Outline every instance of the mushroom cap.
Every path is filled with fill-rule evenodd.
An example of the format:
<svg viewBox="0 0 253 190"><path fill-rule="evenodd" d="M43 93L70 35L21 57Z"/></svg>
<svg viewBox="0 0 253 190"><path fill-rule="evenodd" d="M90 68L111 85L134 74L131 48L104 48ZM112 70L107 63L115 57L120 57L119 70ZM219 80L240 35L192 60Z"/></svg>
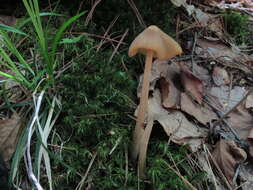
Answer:
<svg viewBox="0 0 253 190"><path fill-rule="evenodd" d="M128 55L131 57L139 53L146 55L147 50L151 50L154 52L152 56L160 59L169 59L177 55L182 53L182 49L178 43L173 39L156 26L155 25L151 25L138 35L131 44L129 48Z"/></svg>

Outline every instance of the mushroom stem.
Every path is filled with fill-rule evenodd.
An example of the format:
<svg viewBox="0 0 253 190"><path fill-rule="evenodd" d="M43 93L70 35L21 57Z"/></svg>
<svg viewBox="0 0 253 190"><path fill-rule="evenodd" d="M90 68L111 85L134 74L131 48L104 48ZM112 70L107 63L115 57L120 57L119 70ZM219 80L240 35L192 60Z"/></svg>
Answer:
<svg viewBox="0 0 253 190"><path fill-rule="evenodd" d="M148 122L144 132L142 136L141 143L140 141L140 145L139 160L138 164L140 175L140 177L144 179L146 178L145 172L146 168L146 157L148 144L150 136L153 126L153 118L148 118Z"/></svg>
<svg viewBox="0 0 253 190"><path fill-rule="evenodd" d="M140 103L137 118L137 120L133 136L133 144L132 159L135 160L136 160L139 152L141 139L144 132L144 126L145 116L148 104L149 87L150 81L149 79L152 67L153 51L151 50L147 50L146 58L145 63L145 67L144 71L142 88L141 92Z"/></svg>

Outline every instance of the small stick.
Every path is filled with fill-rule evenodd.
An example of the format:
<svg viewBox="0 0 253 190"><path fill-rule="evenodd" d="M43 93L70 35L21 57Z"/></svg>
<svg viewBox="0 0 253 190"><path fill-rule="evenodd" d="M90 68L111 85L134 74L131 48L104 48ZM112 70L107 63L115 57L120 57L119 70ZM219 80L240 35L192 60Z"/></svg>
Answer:
<svg viewBox="0 0 253 190"><path fill-rule="evenodd" d="M167 163L168 162L163 161L166 166L170 169L175 172L177 176L181 178L181 180L193 190L198 190L186 179L176 170Z"/></svg>
<svg viewBox="0 0 253 190"><path fill-rule="evenodd" d="M129 30L130 29L126 29L125 33L123 34L119 42L113 52L111 56L110 57L109 62L111 62L119 47L122 43L122 42L126 36Z"/></svg>

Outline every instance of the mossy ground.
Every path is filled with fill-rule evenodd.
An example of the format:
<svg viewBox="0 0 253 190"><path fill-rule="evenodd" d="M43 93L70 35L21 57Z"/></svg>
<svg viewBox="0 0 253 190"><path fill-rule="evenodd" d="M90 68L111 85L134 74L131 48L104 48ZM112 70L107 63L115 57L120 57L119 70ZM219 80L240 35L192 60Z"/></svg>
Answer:
<svg viewBox="0 0 253 190"><path fill-rule="evenodd" d="M92 165L86 180L84 186L90 186L94 189L141 189L188 189L181 179L172 171L167 168L164 162L172 163L172 157L175 162L181 162L178 166L191 182L196 176L199 180L203 177L197 177L196 174L184 159L187 153L186 148L180 148L175 145L167 145L167 137L161 138L161 133L152 139L149 147L147 160L148 168L147 173L149 178L148 182L140 181L138 178L135 165L128 159L131 143L131 138L132 132L135 122L131 117L136 107L137 102L136 95L139 74L143 72L142 65L144 59L140 56L130 59L127 55L128 45L122 45L119 51L109 63L109 59L114 49L109 45L105 45L100 51L96 52L95 46L100 40L92 40L87 37L77 44L64 46L65 52L65 57L71 59L71 57L84 52L84 54L81 58L74 62L71 68L61 76L57 86L62 99L63 108L61 118L58 122L56 130L62 139L56 138L54 144L58 144L62 141L65 142L63 147L62 156L62 161L70 167L66 168L59 162L55 161L52 165L56 166L54 177L54 186L58 189L68 189L72 186L76 186L81 180L80 174L84 175L95 153L97 155ZM112 29L117 34L121 34L128 28L129 32L124 41L129 44L133 39L142 29L139 24L135 14L126 1L105 1L98 5L93 16L92 21L86 29L88 33L102 34L114 18L119 15L119 17ZM175 18L178 10L170 3L163 1L159 1L159 3L140 1L136 3L147 25L155 24L161 27L165 32L175 36ZM79 21L76 25L76 30L83 31L83 23ZM71 10L77 10L72 7Z"/></svg>
<svg viewBox="0 0 253 190"><path fill-rule="evenodd" d="M200 185L205 179L205 173L193 167L186 158L189 153L186 147L180 147L174 144L168 144L168 138L156 123L155 129L148 148L147 163L148 181L139 181L135 165L129 160L128 156L131 149L131 136L135 122L132 118L137 103L136 92L139 76L143 71L144 56L137 56L131 59L127 55L127 50L129 45L134 38L142 29L134 12L126 1L111 0L101 2L96 8L90 23L86 26L84 17L73 25L72 32L85 32L102 35L115 17L120 16L109 33L111 38L124 33L127 28L129 31L124 41L127 45L121 45L119 49L111 61L109 61L114 49L109 41L98 52L96 46L101 39L85 36L77 43L63 45L60 50L59 63L59 71L66 63L70 62L71 66L57 78L55 92L61 97L62 107L62 112L55 126L55 132L51 139L52 146L48 147L53 154L52 165L54 189L75 189L90 166L84 185L88 189L153 189L188 190L189 188L176 173L168 168L165 163L172 165L176 163L182 175L194 185ZM135 2L146 25L156 24L170 35L175 37L177 13L183 10L175 7L168 1L161 0L153 1L142 1ZM71 15L76 14L81 1L73 0L61 2L57 5L56 12ZM47 26L49 37L59 25L61 18L51 19L51 24ZM89 11L91 6L90 1L84 1L81 11ZM26 47L30 47L29 41L21 46L27 51ZM228 14L225 20L229 23L232 16ZM65 37L72 38L75 34L67 33ZM49 7L45 0L42 7ZM231 29L231 34L236 33L235 29ZM49 21L45 19L45 24ZM244 19L240 20L244 23Z"/></svg>

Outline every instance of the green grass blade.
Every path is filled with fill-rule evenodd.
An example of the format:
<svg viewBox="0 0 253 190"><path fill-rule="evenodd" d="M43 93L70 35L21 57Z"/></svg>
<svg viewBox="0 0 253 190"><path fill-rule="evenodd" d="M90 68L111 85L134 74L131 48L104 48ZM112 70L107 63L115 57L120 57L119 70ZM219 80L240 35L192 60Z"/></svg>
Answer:
<svg viewBox="0 0 253 190"><path fill-rule="evenodd" d="M0 35L1 35L5 43L5 46L16 56L19 61L21 65L34 75L35 75L33 70L32 69L29 65L24 59L15 46L6 33L2 31L0 31Z"/></svg>
<svg viewBox="0 0 253 190"><path fill-rule="evenodd" d="M60 28L57 32L54 39L52 46L52 50L51 52L50 59L51 61L49 62L53 65L50 65L51 69L52 72L54 68L54 66L55 56L57 47L62 36L64 31L65 31L67 27L77 20L79 18L85 14L85 12L83 12L81 13L76 15L67 20Z"/></svg>
<svg viewBox="0 0 253 190"><path fill-rule="evenodd" d="M83 35L80 35L80 36L73 38L65 38L60 41L59 44L67 44L76 43L80 41L83 37Z"/></svg>
<svg viewBox="0 0 253 190"><path fill-rule="evenodd" d="M2 24L0 24L0 30L3 30L9 32L15 33L29 37L28 35L20 30L13 27Z"/></svg>
<svg viewBox="0 0 253 190"><path fill-rule="evenodd" d="M66 15L55 13L48 12L44 12L39 14L40 17L49 16L64 16ZM22 28L23 27L28 23L32 21L32 20L30 17L25 19L24 20L17 24L17 28Z"/></svg>

